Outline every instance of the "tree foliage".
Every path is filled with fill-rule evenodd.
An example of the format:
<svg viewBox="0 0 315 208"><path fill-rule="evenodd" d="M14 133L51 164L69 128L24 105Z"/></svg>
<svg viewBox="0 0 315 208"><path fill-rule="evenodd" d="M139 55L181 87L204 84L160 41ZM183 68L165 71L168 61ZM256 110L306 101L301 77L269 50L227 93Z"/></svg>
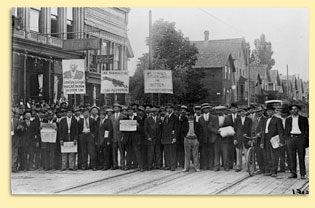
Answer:
<svg viewBox="0 0 315 208"><path fill-rule="evenodd" d="M272 49L272 45L271 42L267 42L264 34L262 34L259 39L257 39L254 41L255 49L253 49L250 57L250 63L255 64L267 64L270 70L275 63L275 61L272 57L273 53Z"/></svg>
<svg viewBox="0 0 315 208"><path fill-rule="evenodd" d="M206 95L200 80L204 74L193 69L192 66L196 63L198 50L187 38L185 38L182 32L176 30L174 22L168 22L161 19L152 24L152 50L153 54L152 63L152 68L158 70L172 70L173 86L173 95L161 94L161 105L170 102L178 103L185 102L196 102L202 99ZM135 74L130 80L130 91L133 100L137 100L143 103L149 103L150 99L150 94L144 94L144 77L143 72L145 69L149 69L149 56L146 52L139 60ZM147 45L149 45L150 40L148 37L146 40ZM155 94L155 104L157 100L157 96Z"/></svg>

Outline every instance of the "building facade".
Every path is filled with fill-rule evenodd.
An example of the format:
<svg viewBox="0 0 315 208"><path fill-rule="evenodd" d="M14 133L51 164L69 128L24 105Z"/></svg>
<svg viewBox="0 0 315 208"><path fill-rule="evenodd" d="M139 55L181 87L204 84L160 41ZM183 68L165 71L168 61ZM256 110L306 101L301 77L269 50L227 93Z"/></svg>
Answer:
<svg viewBox="0 0 315 208"><path fill-rule="evenodd" d="M103 70L128 70L128 59L133 57L132 49L128 38L127 31L129 8L35 8L12 8L12 104L29 98L37 100L44 100L49 103L57 102L60 98L65 97L70 104L81 104L102 105L106 104L110 105L117 101L125 104L125 98L124 94L100 94L100 72ZM82 95L63 95L62 88L62 59L85 59L86 76L86 94ZM89 39L91 38L99 38L101 43L100 47L94 50L86 50L80 51L64 49L63 45L65 40L74 39ZM113 64L96 64L96 55L113 55Z"/></svg>

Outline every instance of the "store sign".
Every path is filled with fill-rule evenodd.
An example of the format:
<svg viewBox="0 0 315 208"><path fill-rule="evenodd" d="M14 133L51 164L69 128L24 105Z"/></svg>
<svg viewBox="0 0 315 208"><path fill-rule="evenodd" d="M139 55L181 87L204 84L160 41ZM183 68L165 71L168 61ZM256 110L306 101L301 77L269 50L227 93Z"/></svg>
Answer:
<svg viewBox="0 0 315 208"><path fill-rule="evenodd" d="M96 64L112 64L114 59L114 55L95 55Z"/></svg>
<svg viewBox="0 0 315 208"><path fill-rule="evenodd" d="M73 51L90 50L100 50L101 46L101 39L97 38L91 38L87 39L72 39L64 40L63 43L63 49L69 51Z"/></svg>

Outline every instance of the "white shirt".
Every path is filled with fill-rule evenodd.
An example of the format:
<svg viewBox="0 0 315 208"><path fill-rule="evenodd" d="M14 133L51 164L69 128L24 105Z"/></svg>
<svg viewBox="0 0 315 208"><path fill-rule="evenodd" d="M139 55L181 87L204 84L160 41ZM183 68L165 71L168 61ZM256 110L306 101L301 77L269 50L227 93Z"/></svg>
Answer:
<svg viewBox="0 0 315 208"><path fill-rule="evenodd" d="M156 124L156 116L152 116L152 117Z"/></svg>
<svg viewBox="0 0 315 208"><path fill-rule="evenodd" d="M241 115L241 119L242 125L244 125L245 119L247 117L244 116L243 118Z"/></svg>
<svg viewBox="0 0 315 208"><path fill-rule="evenodd" d="M196 114L195 113L196 122L198 122L200 117L201 117L201 115L199 116Z"/></svg>
<svg viewBox="0 0 315 208"><path fill-rule="evenodd" d="M266 124L265 132L266 134L269 133L268 130L270 122L272 118L273 117L271 117L267 119Z"/></svg>
<svg viewBox="0 0 315 208"><path fill-rule="evenodd" d="M128 118L132 119L130 120L134 120L134 115Z"/></svg>
<svg viewBox="0 0 315 208"><path fill-rule="evenodd" d="M299 116L297 115L298 116L293 116L292 114L292 128L290 133L293 134L301 134L301 133L298 122Z"/></svg>
<svg viewBox="0 0 315 208"><path fill-rule="evenodd" d="M117 120L119 118L119 114L121 113L115 113L115 119Z"/></svg>
<svg viewBox="0 0 315 208"><path fill-rule="evenodd" d="M70 117L65 118L67 119L68 130L68 134L69 132L70 134L71 122L72 117L68 118Z"/></svg>
<svg viewBox="0 0 315 208"><path fill-rule="evenodd" d="M89 118L84 118L83 123L83 133L89 133L90 131L89 125L90 127L89 122Z"/></svg>
<svg viewBox="0 0 315 208"><path fill-rule="evenodd" d="M219 122L219 127L222 127L224 122L225 116L218 116Z"/></svg>
<svg viewBox="0 0 315 208"><path fill-rule="evenodd" d="M209 120L209 113L205 113L204 115L203 113L204 120L207 121Z"/></svg>
<svg viewBox="0 0 315 208"><path fill-rule="evenodd" d="M231 116L232 114L232 119L234 123L237 116L236 112L234 115L232 112Z"/></svg>

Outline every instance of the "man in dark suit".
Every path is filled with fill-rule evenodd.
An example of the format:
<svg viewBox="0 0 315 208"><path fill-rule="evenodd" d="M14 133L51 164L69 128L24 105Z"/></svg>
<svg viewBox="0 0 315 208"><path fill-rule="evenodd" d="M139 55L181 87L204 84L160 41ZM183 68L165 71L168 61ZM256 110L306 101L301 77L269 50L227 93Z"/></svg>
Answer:
<svg viewBox="0 0 315 208"><path fill-rule="evenodd" d="M260 173L263 174L265 173L265 167L264 160L263 151L260 146L261 142L261 138L263 130L263 124L265 119L266 119L263 115L263 108L262 110L261 108L256 111L252 121L252 136L256 137L255 152Z"/></svg>
<svg viewBox="0 0 315 208"><path fill-rule="evenodd" d="M236 103L231 103L229 110L230 114L227 116L229 120L231 120L234 128L235 121L238 116L239 118L238 111L238 107ZM232 142L233 143L229 143L229 150L230 154L229 155L229 165L230 163L229 169L233 169L234 164L236 164L236 149L234 143ZM234 137L233 140L234 142Z"/></svg>
<svg viewBox="0 0 315 208"><path fill-rule="evenodd" d="M177 163L178 167L183 168L184 168L185 159L184 144L184 137L186 136L186 132L182 131L183 129L182 128L184 124L188 122L187 114L188 108L186 105L182 105L181 107L180 105L180 112L179 119L178 132L179 130L176 147L177 149L176 155L177 159Z"/></svg>
<svg viewBox="0 0 315 208"><path fill-rule="evenodd" d="M145 168L146 170L150 170L152 169L153 159L155 159L155 164L156 168L160 169L162 160L161 159L161 139L162 127L162 123L161 119L157 116L157 113L158 109L154 107L155 108L151 108L151 116L150 116L145 119L144 126L144 133L145 137L144 144L144 159L146 158L147 163L146 164Z"/></svg>
<svg viewBox="0 0 315 208"><path fill-rule="evenodd" d="M115 104L114 105L114 112L110 117L111 123L112 121L113 131L113 144L112 148L113 156L113 165L112 169L118 169L118 151L119 149L120 157L120 163L121 169L125 170L125 148L122 143L122 133L120 130L120 120L124 120L126 118L125 117L121 112L120 114L121 106L117 103Z"/></svg>
<svg viewBox="0 0 315 208"><path fill-rule="evenodd" d="M220 169L221 164L220 163L220 155L221 139L219 131L219 121L218 112L217 112L214 107L212 110L212 114L210 114L209 122L209 126L208 126L210 133L210 151L213 152L212 156L213 158L211 162L211 165L213 162L213 167L215 171L219 171Z"/></svg>
<svg viewBox="0 0 315 208"><path fill-rule="evenodd" d="M20 117L21 115L19 111L14 110L12 113L11 124L12 149L12 164L11 169L12 167L12 172L17 172L18 170L18 154L20 146L21 138L24 128L21 124Z"/></svg>
<svg viewBox="0 0 315 208"><path fill-rule="evenodd" d="M274 107L270 104L268 104L266 109L267 117L264 121L263 126L261 142L261 147L264 151L265 170L265 174L263 175L268 176L277 177L277 173L279 158L279 149L277 148L273 148L270 140L275 136L279 136L279 146L283 146L284 144L284 134L283 125L281 119L275 116L274 115Z"/></svg>
<svg viewBox="0 0 315 208"><path fill-rule="evenodd" d="M141 121L139 117L134 115L134 110L132 107L128 107L128 118L125 119L128 120L136 120L137 122L137 127L136 131L127 131L123 132L123 142L125 142L126 146L127 153L126 158L126 166L125 170L127 170L131 169L133 157L132 151L136 157L136 161L141 172L144 171L141 153L141 147L142 139L140 134L142 131L143 126L140 125Z"/></svg>
<svg viewBox="0 0 315 208"><path fill-rule="evenodd" d="M63 146L65 141L66 142L73 142L75 146L76 144L77 146L78 134L78 126L77 121L72 115L73 113L71 108L69 107L67 110L66 117L62 118L59 125L59 129L60 145ZM62 165L61 170L65 170L68 169L72 170L76 170L75 163L75 159L76 153L62 153Z"/></svg>
<svg viewBox="0 0 315 208"><path fill-rule="evenodd" d="M96 159L95 142L96 126L96 122L94 119L90 117L89 110L91 109L85 108L83 114L84 118L80 119L78 123L78 130L82 156L82 170L86 170L88 166L88 155L90 156L90 160L91 164L89 164L93 170L94 171L96 171Z"/></svg>
<svg viewBox="0 0 315 208"><path fill-rule="evenodd" d="M199 133L200 137L199 142L200 140L200 145L201 149L200 154L200 168L204 170L212 169L214 165L214 152L211 152L211 135L210 131L208 127L210 122L210 115L209 111L211 107L207 103L203 103L201 109L202 113L203 113L198 122L200 127Z"/></svg>
<svg viewBox="0 0 315 208"><path fill-rule="evenodd" d="M220 138L220 152L222 160L223 167L225 171L229 171L233 166L233 162L229 159L233 156L230 155L233 154L233 151L229 151L231 150L230 146L233 146L234 148L233 140L234 142L234 136L229 136L223 137L219 134L216 135ZM233 121L231 116L228 116L224 114L225 109L226 108L222 107L216 110L218 113L218 127L220 131L220 128L229 127L233 127ZM217 132L220 133L219 131Z"/></svg>
<svg viewBox="0 0 315 208"><path fill-rule="evenodd" d="M161 144L164 145L165 160L166 162L165 170L168 170L175 171L176 167L176 139L178 136L178 118L174 113L174 107L172 104L168 104L167 109L167 113L168 113L165 118L163 123L162 130Z"/></svg>
<svg viewBox="0 0 315 208"><path fill-rule="evenodd" d="M70 64L70 70L63 73L63 78L66 79L83 79L84 74L85 73L77 70L77 65L75 64Z"/></svg>
<svg viewBox="0 0 315 208"><path fill-rule="evenodd" d="M296 167L297 165L296 160L296 153L298 153L300 173L301 175L301 179L306 179L305 155L305 150L308 146L309 134L309 126L308 119L305 117L298 114L301 109L301 107L295 104L290 106L291 115L292 116L286 119L285 128L285 134L287 141L291 167L290 168L291 174L288 178L297 178L297 174Z"/></svg>
<svg viewBox="0 0 315 208"><path fill-rule="evenodd" d="M95 138L96 147L97 159L102 170L107 170L111 168L112 162L112 148L113 129L112 124L108 117L106 117L107 113L105 110L101 109L100 111L100 115L96 123L97 127ZM103 154L103 156L102 156L98 154Z"/></svg>
<svg viewBox="0 0 315 208"><path fill-rule="evenodd" d="M39 147L39 129L36 122L30 120L31 116L31 112L29 111L25 111L24 114L24 120L21 124L23 127L23 134L21 140L21 146L20 150L21 150L20 168L23 170L35 170L35 165L34 161L35 157L35 149Z"/></svg>
<svg viewBox="0 0 315 208"><path fill-rule="evenodd" d="M236 172L238 172L242 170L242 158L243 152L244 150L245 161L247 161L247 151L250 146L248 142L250 141L243 136L245 135L251 137L252 124L252 120L250 118L246 117L246 110L241 108L240 113L240 117L236 118L234 126L235 132L234 144L236 149L236 153L237 165Z"/></svg>
<svg viewBox="0 0 315 208"><path fill-rule="evenodd" d="M44 161L44 169L47 170L55 170L54 162L55 158L55 154L56 142L42 142L41 145L45 147L44 150L44 155L46 155L42 158L46 159ZM42 129L42 123L43 123L47 123L52 124L53 128L57 131L57 125L55 121L53 119L53 112L49 111L47 114L46 118L44 118L43 122L41 123L40 130Z"/></svg>

